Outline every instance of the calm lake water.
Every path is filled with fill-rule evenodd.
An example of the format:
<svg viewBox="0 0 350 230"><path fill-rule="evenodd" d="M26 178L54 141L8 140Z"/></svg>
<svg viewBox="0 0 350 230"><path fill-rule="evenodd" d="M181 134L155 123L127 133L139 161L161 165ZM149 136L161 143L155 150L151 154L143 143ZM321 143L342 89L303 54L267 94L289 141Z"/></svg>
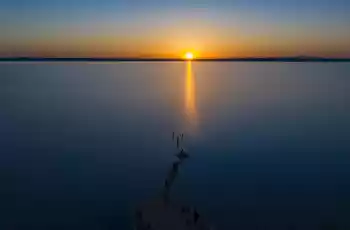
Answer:
<svg viewBox="0 0 350 230"><path fill-rule="evenodd" d="M173 131L185 133L185 147L192 156L182 167L170 196L179 202L196 206L200 213L218 229L341 229L350 229L350 64L342 63L190 63L155 63L0 63L0 229L131 229L133 211L138 204L159 194L168 170L174 160L176 147L171 137Z"/></svg>

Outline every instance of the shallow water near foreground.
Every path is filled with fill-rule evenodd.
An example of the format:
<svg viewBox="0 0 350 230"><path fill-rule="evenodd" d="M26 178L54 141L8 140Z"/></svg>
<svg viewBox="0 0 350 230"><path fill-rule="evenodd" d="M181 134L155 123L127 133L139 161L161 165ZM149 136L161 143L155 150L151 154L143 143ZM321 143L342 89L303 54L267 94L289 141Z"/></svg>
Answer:
<svg viewBox="0 0 350 230"><path fill-rule="evenodd" d="M228 63L173 62L172 63L0 63L0 150L0 177L2 184L0 199L2 214L0 225L1 229L45 229L52 228L75 229L131 229L134 207L158 194L162 187L168 169L174 159L175 148L171 136L172 132L184 132L186 136L184 145L192 157L183 165L175 182L171 195L180 202L194 205L219 229L350 229L350 200L350 108L347 101L350 96L350 65L346 63Z"/></svg>

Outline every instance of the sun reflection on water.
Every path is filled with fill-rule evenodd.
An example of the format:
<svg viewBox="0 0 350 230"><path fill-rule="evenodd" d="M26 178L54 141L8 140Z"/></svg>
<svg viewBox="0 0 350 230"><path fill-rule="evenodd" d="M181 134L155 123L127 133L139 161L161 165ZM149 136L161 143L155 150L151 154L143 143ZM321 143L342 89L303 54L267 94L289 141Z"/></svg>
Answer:
<svg viewBox="0 0 350 230"><path fill-rule="evenodd" d="M195 77L193 73L192 67L192 63L191 61L187 61L186 65L185 86L185 112L187 120L187 124L191 126L191 128L192 132L196 127L198 122L198 118L196 102L196 82Z"/></svg>

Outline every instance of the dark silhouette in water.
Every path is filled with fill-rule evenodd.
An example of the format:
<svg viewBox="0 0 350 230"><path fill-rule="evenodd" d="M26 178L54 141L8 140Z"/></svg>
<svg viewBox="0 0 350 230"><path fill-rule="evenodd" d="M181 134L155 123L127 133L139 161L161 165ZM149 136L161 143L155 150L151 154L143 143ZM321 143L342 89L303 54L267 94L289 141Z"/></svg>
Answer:
<svg viewBox="0 0 350 230"><path fill-rule="evenodd" d="M176 136L177 146L178 150L180 148L181 140L182 142L184 138L184 134L182 133L180 133L180 134ZM173 132L172 134L172 138L174 141L175 133L176 132Z"/></svg>
<svg viewBox="0 0 350 230"><path fill-rule="evenodd" d="M176 162L174 163L173 164L173 171L176 171L176 173L179 167L179 164L182 162Z"/></svg>
<svg viewBox="0 0 350 230"><path fill-rule="evenodd" d="M189 156L189 154L185 152L181 146L181 150L176 155L177 159L173 162L165 180L162 193L162 197L147 203L138 209L137 210L135 216L135 230L144 230L148 229L161 230L190 230L207 230L212 229L200 216L196 209L188 206L179 205L170 201L170 191L178 174L180 167ZM177 148L179 148L180 141L180 137L183 138L183 134L177 136Z"/></svg>
<svg viewBox="0 0 350 230"><path fill-rule="evenodd" d="M180 152L175 155L181 160L184 159L189 158L189 154L184 151L183 148L182 148Z"/></svg>
<svg viewBox="0 0 350 230"><path fill-rule="evenodd" d="M199 217L199 215L196 209L195 208L193 213L194 217L194 223L196 223L198 221Z"/></svg>

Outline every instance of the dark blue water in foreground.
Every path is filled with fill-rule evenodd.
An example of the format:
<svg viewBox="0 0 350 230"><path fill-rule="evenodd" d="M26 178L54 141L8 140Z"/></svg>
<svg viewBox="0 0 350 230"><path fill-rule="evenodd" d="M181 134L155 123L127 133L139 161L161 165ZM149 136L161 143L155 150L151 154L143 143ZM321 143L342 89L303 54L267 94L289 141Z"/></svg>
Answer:
<svg viewBox="0 0 350 230"><path fill-rule="evenodd" d="M345 63L194 63L177 63L2 63L0 67L0 229L131 229L133 209L141 202L157 195L161 189L167 171L174 159L175 148L171 138L172 131L185 132L185 144L191 155L182 168L173 189L171 196L180 202L195 205L202 214L219 229L334 229L350 229L350 65Z"/></svg>

